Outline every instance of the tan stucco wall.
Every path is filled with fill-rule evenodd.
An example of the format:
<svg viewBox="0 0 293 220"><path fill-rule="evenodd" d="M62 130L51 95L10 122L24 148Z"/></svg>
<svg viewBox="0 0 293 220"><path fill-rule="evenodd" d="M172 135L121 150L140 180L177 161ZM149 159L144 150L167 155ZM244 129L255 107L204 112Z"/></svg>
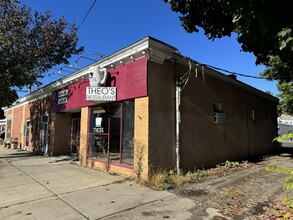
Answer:
<svg viewBox="0 0 293 220"><path fill-rule="evenodd" d="M269 101L260 98L248 93L247 96L248 125L250 145L249 152L250 155L256 155L263 154L267 152L268 146L278 147L278 142L272 142L272 139L278 135L278 127L276 115L277 110L277 106L272 105ZM251 115L251 109L255 109L255 120L252 120Z"/></svg>
<svg viewBox="0 0 293 220"><path fill-rule="evenodd" d="M71 113L51 113L51 117L50 136L49 154L52 155L60 155L65 154L65 155L70 153L71 127Z"/></svg>
<svg viewBox="0 0 293 220"><path fill-rule="evenodd" d="M173 73L174 69L172 64L164 66L150 62L148 64L148 83L149 105L149 161L151 169L157 169L158 167L169 168L173 168L175 164L175 94L175 83Z"/></svg>
<svg viewBox="0 0 293 220"><path fill-rule="evenodd" d="M230 83L230 78L225 82L219 78L211 77L205 74L204 80L200 72L196 78L193 70L191 76L186 86L181 93L181 102L180 109L181 113L180 134L180 167L184 169L191 169L211 166L227 160L234 160L247 158L250 155L260 154L271 151L277 146L271 141L277 134L277 122L276 103L247 91ZM174 79L175 75L179 73L183 74L189 69L180 65L165 61L165 65L156 64L151 62L148 63L148 87L149 97L150 137L149 148L150 166L166 168L175 167L175 83ZM214 123L213 101L219 101L223 103L223 107L226 118L225 124L218 124ZM256 120L252 122L251 115L251 111L254 107L256 114ZM266 117L271 114L271 118Z"/></svg>

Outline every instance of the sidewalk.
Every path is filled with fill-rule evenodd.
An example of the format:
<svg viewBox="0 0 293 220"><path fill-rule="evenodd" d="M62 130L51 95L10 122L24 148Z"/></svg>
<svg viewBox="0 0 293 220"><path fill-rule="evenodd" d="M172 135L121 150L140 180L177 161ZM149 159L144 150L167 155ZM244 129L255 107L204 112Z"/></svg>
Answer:
<svg viewBox="0 0 293 220"><path fill-rule="evenodd" d="M190 211L194 206L194 202L189 199L180 197L166 191L158 192L139 185L123 177L102 172L92 169L81 167L68 156L53 157L37 156L25 151L17 149L7 149L0 145L0 219L90 219L161 219L165 218L178 219L188 219L193 215Z"/></svg>
<svg viewBox="0 0 293 220"><path fill-rule="evenodd" d="M279 173L269 172L265 169L267 165L282 165L292 170L293 152L293 146L289 144L280 150L280 154L268 156L250 163L246 166L233 169L225 169L225 167L217 167L203 171L204 175L199 177L195 182L169 191L155 191L137 184L124 177L103 172L79 166L75 159L68 156L53 157L37 156L25 151L4 148L0 145L0 219L45 219L111 219L115 220L119 219L163 219L168 218L178 220L190 219L201 220L224 219L228 220L235 219L278 219L289 209L284 202L285 194L293 195L293 191L285 191L281 188L285 182L286 175Z"/></svg>

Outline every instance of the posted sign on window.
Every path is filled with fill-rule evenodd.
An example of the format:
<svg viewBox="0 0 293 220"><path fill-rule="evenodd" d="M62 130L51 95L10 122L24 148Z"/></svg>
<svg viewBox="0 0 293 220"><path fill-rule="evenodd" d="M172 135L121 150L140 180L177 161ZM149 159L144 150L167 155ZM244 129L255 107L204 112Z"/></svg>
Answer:
<svg viewBox="0 0 293 220"><path fill-rule="evenodd" d="M116 101L116 87L86 87L86 100L89 101Z"/></svg>

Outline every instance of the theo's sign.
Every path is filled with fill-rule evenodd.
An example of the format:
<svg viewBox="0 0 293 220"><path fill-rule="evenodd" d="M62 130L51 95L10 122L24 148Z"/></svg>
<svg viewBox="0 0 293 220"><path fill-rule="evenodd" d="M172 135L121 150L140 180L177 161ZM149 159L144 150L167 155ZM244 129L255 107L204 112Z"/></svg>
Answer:
<svg viewBox="0 0 293 220"><path fill-rule="evenodd" d="M116 101L116 87L86 87L86 100L89 101Z"/></svg>

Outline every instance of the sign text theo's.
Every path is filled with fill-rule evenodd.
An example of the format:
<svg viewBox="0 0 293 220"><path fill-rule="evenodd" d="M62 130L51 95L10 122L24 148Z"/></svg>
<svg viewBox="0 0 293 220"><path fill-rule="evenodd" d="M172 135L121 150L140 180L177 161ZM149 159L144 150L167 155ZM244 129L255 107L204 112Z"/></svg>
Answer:
<svg viewBox="0 0 293 220"><path fill-rule="evenodd" d="M86 87L86 100L89 101L116 101L116 87Z"/></svg>

